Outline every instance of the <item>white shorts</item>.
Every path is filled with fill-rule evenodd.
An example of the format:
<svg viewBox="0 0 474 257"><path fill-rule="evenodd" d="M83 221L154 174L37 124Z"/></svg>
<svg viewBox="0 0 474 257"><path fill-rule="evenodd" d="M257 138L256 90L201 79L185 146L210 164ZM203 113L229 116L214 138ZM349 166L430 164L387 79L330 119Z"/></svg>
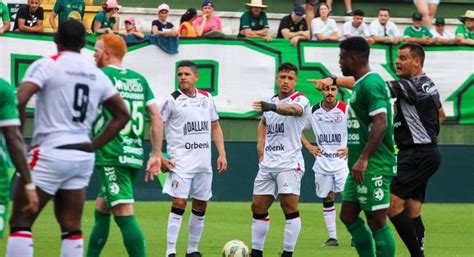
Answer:
<svg viewBox="0 0 474 257"><path fill-rule="evenodd" d="M39 188L50 195L54 195L59 189L70 190L82 189L88 186L93 171L96 154L77 150L61 149L40 146L29 151L28 154L28 159L33 181Z"/></svg>
<svg viewBox="0 0 474 257"><path fill-rule="evenodd" d="M434 4L439 5L440 1L441 0L427 0L426 2L429 4ZM415 5L417 2L417 0L416 0L413 1Z"/></svg>
<svg viewBox="0 0 474 257"><path fill-rule="evenodd" d="M280 194L289 194L300 195L301 180L304 174L304 171L292 169L294 170L290 170L281 172L266 172L259 170L254 182L253 195L271 195L276 198Z"/></svg>
<svg viewBox="0 0 474 257"><path fill-rule="evenodd" d="M326 198L330 192L338 193L343 191L345 183L346 180L349 173L347 172L336 172L338 173L331 174L327 174L315 173L315 185L316 195L320 198Z"/></svg>
<svg viewBox="0 0 474 257"><path fill-rule="evenodd" d="M212 196L212 173L206 173L202 172L193 174L193 178L183 178L178 174L174 172L170 172L165 182L162 192L176 198L188 199L188 198L204 201L208 201Z"/></svg>

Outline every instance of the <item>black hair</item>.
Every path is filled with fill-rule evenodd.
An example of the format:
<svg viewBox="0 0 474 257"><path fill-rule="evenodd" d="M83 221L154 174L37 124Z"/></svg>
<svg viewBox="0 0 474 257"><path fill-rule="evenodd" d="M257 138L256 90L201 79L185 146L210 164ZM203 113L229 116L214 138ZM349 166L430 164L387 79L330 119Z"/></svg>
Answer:
<svg viewBox="0 0 474 257"><path fill-rule="evenodd" d="M298 72L298 68L294 65L288 62L286 62L281 64L280 64L278 68L278 73L282 71L294 71L297 76Z"/></svg>
<svg viewBox="0 0 474 257"><path fill-rule="evenodd" d="M195 16L197 15L197 12L195 8L190 8L181 16L180 23L180 24L184 22L189 21Z"/></svg>
<svg viewBox="0 0 474 257"><path fill-rule="evenodd" d="M421 62L421 66L423 67L425 58L425 53L423 48L420 44L414 43L404 43L398 47L399 50L406 49L408 48L410 51L410 53L412 56L420 58Z"/></svg>
<svg viewBox="0 0 474 257"><path fill-rule="evenodd" d="M353 11L353 16L360 16L364 17L364 12L362 10L358 9L357 9Z"/></svg>
<svg viewBox="0 0 474 257"><path fill-rule="evenodd" d="M370 52L370 48L367 42L364 38L360 37L352 37L342 41L339 45L340 48L345 50L348 53L357 57L360 61L364 63L368 63L369 56Z"/></svg>
<svg viewBox="0 0 474 257"><path fill-rule="evenodd" d="M187 60L184 60L180 62L177 67L178 69L182 67L187 67L191 68L191 70L195 73L197 73L197 65L191 61Z"/></svg>
<svg viewBox="0 0 474 257"><path fill-rule="evenodd" d="M327 3L323 2L321 3L320 3L316 9L315 17L320 17L320 11L319 11L321 6L324 5L329 9L330 9Z"/></svg>
<svg viewBox="0 0 474 257"><path fill-rule="evenodd" d="M54 36L56 44L63 50L69 50L79 52L81 48L83 48L85 44L85 37L86 33L84 25L80 22L72 19L68 19L59 23L58 31Z"/></svg>
<svg viewBox="0 0 474 257"><path fill-rule="evenodd" d="M390 9L388 8L381 7L383 8L379 8L379 12L382 11L387 11L390 15Z"/></svg>

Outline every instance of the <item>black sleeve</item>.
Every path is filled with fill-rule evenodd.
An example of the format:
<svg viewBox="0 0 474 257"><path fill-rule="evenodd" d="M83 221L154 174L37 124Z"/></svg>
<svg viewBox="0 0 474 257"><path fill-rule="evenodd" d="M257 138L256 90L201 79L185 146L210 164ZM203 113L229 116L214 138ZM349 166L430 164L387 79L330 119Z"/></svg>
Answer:
<svg viewBox="0 0 474 257"><path fill-rule="evenodd" d="M38 20L44 20L44 11L42 7L39 7L38 10Z"/></svg>
<svg viewBox="0 0 474 257"><path fill-rule="evenodd" d="M307 23L305 18L303 18L301 22L302 22L303 26L303 31L309 30Z"/></svg>
<svg viewBox="0 0 474 257"><path fill-rule="evenodd" d="M408 104L413 105L415 105L418 101L418 99L416 89L412 83L412 82L408 80L402 79L403 80L395 81L390 81L386 82L390 90L390 95L391 93L392 98L397 98L405 100Z"/></svg>
<svg viewBox="0 0 474 257"><path fill-rule="evenodd" d="M290 16L286 16L282 18L278 29L278 33L277 38L284 38L284 37L281 31L283 30L281 29L289 29L290 27L290 22L291 18ZM290 19L287 18L290 17Z"/></svg>
<svg viewBox="0 0 474 257"><path fill-rule="evenodd" d="M443 106L442 105L440 98L439 92L437 90L433 90L430 94L438 110L439 109Z"/></svg>
<svg viewBox="0 0 474 257"><path fill-rule="evenodd" d="M17 15L17 19L23 19L27 20L28 19L28 15L29 9L28 11L28 6L24 6L18 10Z"/></svg>

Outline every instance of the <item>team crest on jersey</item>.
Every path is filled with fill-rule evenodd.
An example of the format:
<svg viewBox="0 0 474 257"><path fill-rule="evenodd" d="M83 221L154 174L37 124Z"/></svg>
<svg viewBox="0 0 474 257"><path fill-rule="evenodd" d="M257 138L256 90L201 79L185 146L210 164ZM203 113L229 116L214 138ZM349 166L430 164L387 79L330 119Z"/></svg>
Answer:
<svg viewBox="0 0 474 257"><path fill-rule="evenodd" d="M178 188L179 184L179 181L176 180L172 180L172 188Z"/></svg>
<svg viewBox="0 0 474 257"><path fill-rule="evenodd" d="M117 195L120 191L120 190L119 186L115 183L111 183L109 187L109 190L112 195Z"/></svg>
<svg viewBox="0 0 474 257"><path fill-rule="evenodd" d="M384 192L381 188L377 188L374 192L374 196L377 201L381 201L384 197Z"/></svg>
<svg viewBox="0 0 474 257"><path fill-rule="evenodd" d="M207 108L208 107L208 103L206 98L202 98L201 103L200 101L200 106L204 108Z"/></svg>

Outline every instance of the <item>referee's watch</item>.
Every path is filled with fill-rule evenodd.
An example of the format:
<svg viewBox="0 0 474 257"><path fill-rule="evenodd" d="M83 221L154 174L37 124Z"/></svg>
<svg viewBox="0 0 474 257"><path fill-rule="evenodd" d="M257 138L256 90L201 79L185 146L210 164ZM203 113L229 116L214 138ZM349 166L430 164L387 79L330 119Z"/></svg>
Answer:
<svg viewBox="0 0 474 257"><path fill-rule="evenodd" d="M337 76L335 75L331 75L329 76L332 80L332 85L337 85Z"/></svg>

